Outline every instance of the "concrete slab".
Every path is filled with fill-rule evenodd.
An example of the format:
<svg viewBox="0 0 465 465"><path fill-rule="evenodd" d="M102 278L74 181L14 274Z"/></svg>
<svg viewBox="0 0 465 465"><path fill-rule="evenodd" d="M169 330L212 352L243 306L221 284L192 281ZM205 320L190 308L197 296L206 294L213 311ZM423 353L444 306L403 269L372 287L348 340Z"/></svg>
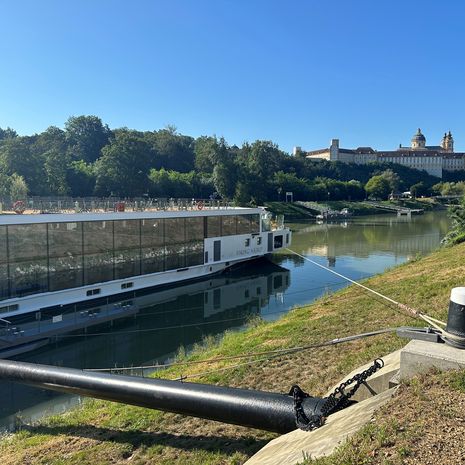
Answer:
<svg viewBox="0 0 465 465"><path fill-rule="evenodd" d="M382 357L384 363L384 367L378 371L368 379L366 383L361 385L357 392L352 398L358 402L378 394L394 386L394 385L391 381L394 376L398 373L400 365L400 358L401 350L399 350ZM373 361L355 369L329 390L326 394L326 396L333 392L335 388L348 379L372 366Z"/></svg>
<svg viewBox="0 0 465 465"><path fill-rule="evenodd" d="M400 378L405 379L412 377L421 372L425 372L434 367L440 370L444 370L465 368L465 350L458 349L445 344L427 342L416 340L412 340L401 350Z"/></svg>
<svg viewBox="0 0 465 465"><path fill-rule="evenodd" d="M372 418L373 412L390 399L398 387L394 387L376 396L367 399L330 416L324 426L311 432L304 432L299 429L274 439L247 461L245 465L293 465L301 461L306 457L317 458L323 456L330 455L338 445L348 437L354 434Z"/></svg>

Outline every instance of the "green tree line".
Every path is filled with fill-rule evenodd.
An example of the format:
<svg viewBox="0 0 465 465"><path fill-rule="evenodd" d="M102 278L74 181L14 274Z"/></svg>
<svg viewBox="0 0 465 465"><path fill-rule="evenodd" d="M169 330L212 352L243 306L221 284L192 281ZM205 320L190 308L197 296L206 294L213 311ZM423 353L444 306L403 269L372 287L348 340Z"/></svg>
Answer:
<svg viewBox="0 0 465 465"><path fill-rule="evenodd" d="M367 195L384 197L392 191L414 188L416 193L428 193L439 180L425 172L393 164L377 163L366 165L344 164L340 162L314 161L298 156L294 157L283 151L274 142L262 140L244 143L241 147L230 145L222 138L211 136L192 137L181 134L172 126L152 131L141 131L125 128L110 129L98 116L71 116L66 122L63 129L53 126L38 134L20 137L13 128L0 129L0 197L37 196L101 196L138 197L144 195L155 197L194 197L198 198L219 197L229 199L241 204L260 204L268 200L283 200L287 191L292 191L296 200L322 200L363 199ZM450 182L464 180L465 173L459 171Z"/></svg>

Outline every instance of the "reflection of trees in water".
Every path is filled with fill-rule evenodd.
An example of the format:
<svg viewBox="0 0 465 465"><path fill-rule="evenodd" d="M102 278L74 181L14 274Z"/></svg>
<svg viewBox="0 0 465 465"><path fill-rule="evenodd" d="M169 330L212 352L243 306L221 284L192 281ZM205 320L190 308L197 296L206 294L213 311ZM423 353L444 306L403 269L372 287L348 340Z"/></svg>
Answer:
<svg viewBox="0 0 465 465"><path fill-rule="evenodd" d="M435 249L440 243L441 238L445 235L449 227L449 223L446 213L430 213L407 220L395 217L387 218L380 220L369 220L365 222L357 221L341 224L336 223L332 224L310 225L301 228L294 226L292 249L301 253L309 253L326 256L348 255L363 258L374 252L385 252L406 255L414 255L418 253L427 253Z"/></svg>

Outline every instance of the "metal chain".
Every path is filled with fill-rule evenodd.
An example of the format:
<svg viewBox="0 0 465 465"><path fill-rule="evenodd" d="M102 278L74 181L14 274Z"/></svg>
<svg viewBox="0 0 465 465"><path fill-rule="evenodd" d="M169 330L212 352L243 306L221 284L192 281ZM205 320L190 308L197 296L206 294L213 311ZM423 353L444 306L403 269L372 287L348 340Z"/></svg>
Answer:
<svg viewBox="0 0 465 465"><path fill-rule="evenodd" d="M294 400L294 406L296 425L299 429L306 431L310 431L318 428L323 425L324 421L323 417L320 415L312 415L309 419L307 416L302 406L302 401L306 398L312 397L308 393L304 392L298 385L293 385L288 395L292 395Z"/></svg>
<svg viewBox="0 0 465 465"><path fill-rule="evenodd" d="M289 395L293 396L296 425L299 429L306 431L310 431L321 427L324 423L327 416L348 406L351 398L362 384L372 375L384 366L384 361L381 359L376 359L372 366L342 383L327 397L321 409L321 413L312 415L308 418L302 406L304 399L311 397L308 393L306 393L297 385L292 386ZM353 387L346 394L345 389L354 383Z"/></svg>
<svg viewBox="0 0 465 465"><path fill-rule="evenodd" d="M333 413L346 407L350 404L350 400L359 388L361 384L365 382L369 377L384 366L384 361L381 359L376 359L372 366L362 372L355 375L339 385L339 386L335 388L334 392L329 395L322 409L322 413L325 417L332 413ZM356 384L346 394L345 389L354 383Z"/></svg>

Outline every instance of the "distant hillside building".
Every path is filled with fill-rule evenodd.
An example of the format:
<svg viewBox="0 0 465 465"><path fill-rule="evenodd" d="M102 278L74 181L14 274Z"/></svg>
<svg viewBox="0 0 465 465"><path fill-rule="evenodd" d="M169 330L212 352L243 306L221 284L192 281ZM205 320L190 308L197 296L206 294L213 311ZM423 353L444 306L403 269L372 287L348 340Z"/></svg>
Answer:
<svg viewBox="0 0 465 465"><path fill-rule="evenodd" d="M400 144L398 149L393 151L378 151L370 147L359 147L355 149L349 149L339 148L339 139L332 139L330 147L303 153L300 147L294 147L294 155L299 153L312 160L320 160L339 161L347 163L364 164L371 162L387 162L396 163L420 170L424 170L430 174L437 177L442 178L444 171L465 170L465 153L454 152L454 140L450 131L444 135L439 146L427 146L425 137L419 128L411 140L411 147L405 147Z"/></svg>

